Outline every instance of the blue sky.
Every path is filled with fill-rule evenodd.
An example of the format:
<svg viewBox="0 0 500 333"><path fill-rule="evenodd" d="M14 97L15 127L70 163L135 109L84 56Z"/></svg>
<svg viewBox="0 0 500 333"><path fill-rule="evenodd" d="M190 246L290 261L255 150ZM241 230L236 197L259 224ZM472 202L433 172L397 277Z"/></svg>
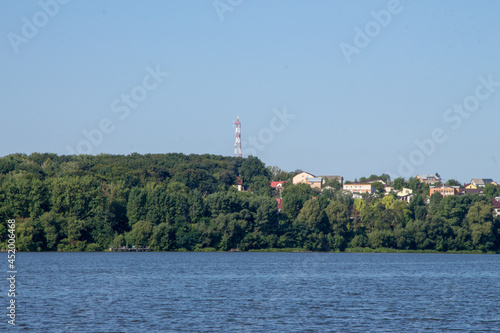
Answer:
<svg viewBox="0 0 500 333"><path fill-rule="evenodd" d="M301 169L316 174L339 174L349 179L387 172L394 177L439 172L444 179L454 178L464 182L474 178L500 179L499 125L500 121L500 38L500 1L305 1L223 0L211 1L61 1L11 1L0 1L0 155L35 152L111 154L180 152L184 153L232 155L234 146L233 122L239 115L242 125L243 154L254 153L268 165L276 165L287 171ZM461 113L453 109L453 105L463 105Z"/></svg>

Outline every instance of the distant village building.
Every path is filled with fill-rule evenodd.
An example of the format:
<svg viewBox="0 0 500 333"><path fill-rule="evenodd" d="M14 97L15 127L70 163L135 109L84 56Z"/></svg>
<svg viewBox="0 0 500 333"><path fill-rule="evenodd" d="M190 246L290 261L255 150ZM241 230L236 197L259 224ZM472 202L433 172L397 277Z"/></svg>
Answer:
<svg viewBox="0 0 500 333"><path fill-rule="evenodd" d="M332 175L316 176L310 173L306 172L301 172L293 177L292 182L294 185L302 183L309 184L313 188L317 188L321 189L326 182L329 181L334 180L338 181L343 186L343 177L338 175Z"/></svg>
<svg viewBox="0 0 500 333"><path fill-rule="evenodd" d="M313 177L311 178L306 178L306 183L309 184L310 184L311 188L319 188L321 189L323 181L324 180L320 177Z"/></svg>
<svg viewBox="0 0 500 333"><path fill-rule="evenodd" d="M240 177L236 177L236 183L237 184L233 185L238 191L242 191L244 190L243 186L243 182L241 178Z"/></svg>
<svg viewBox="0 0 500 333"><path fill-rule="evenodd" d="M431 197L435 192L440 193L443 197L445 196L449 196L458 195L460 187L458 186L448 186L444 184L443 184L439 186L430 186L429 189Z"/></svg>
<svg viewBox="0 0 500 333"><path fill-rule="evenodd" d="M343 186L343 190L345 191L349 191L353 193L366 193L370 194L374 192L374 188L372 184L370 183L351 183L349 184L344 184Z"/></svg>
<svg viewBox="0 0 500 333"><path fill-rule="evenodd" d="M494 197L496 198L492 198L491 200L494 207L494 216L500 216L500 197Z"/></svg>
<svg viewBox="0 0 500 333"><path fill-rule="evenodd" d="M271 189L272 187L275 191L275 195L279 195L283 189L285 183L286 185L287 181L273 181L270 183Z"/></svg>
<svg viewBox="0 0 500 333"><path fill-rule="evenodd" d="M272 181L270 184L271 187L277 189L282 189L287 182L288 181Z"/></svg>
<svg viewBox="0 0 500 333"><path fill-rule="evenodd" d="M388 185L384 185L384 191L386 195L387 195L394 191L394 188L393 187Z"/></svg>
<svg viewBox="0 0 500 333"><path fill-rule="evenodd" d="M336 189L330 186L324 186L324 188L323 186L321 190L323 191L326 190L334 190L332 191L336 190Z"/></svg>
<svg viewBox="0 0 500 333"><path fill-rule="evenodd" d="M373 180L369 180L365 183L373 183L378 182L383 184L384 186L387 185L386 182L382 181L384 180L379 179L375 179Z"/></svg>
<svg viewBox="0 0 500 333"><path fill-rule="evenodd" d="M480 195L484 195L483 190L484 189L477 188L465 187L461 187L459 190L459 195L474 194Z"/></svg>
<svg viewBox="0 0 500 333"><path fill-rule="evenodd" d="M468 183L468 188L476 188L485 187L487 184L492 183L495 185L498 185L491 179L472 179L470 183L469 185Z"/></svg>
<svg viewBox="0 0 500 333"><path fill-rule="evenodd" d="M320 175L322 176L317 176L322 178L324 182L335 180L336 180L341 184L339 185L343 185L343 177L338 175Z"/></svg>
<svg viewBox="0 0 500 333"><path fill-rule="evenodd" d="M433 184L437 183L441 181L441 179L437 174L433 174L431 175L417 175L416 178L419 179L420 182L427 184Z"/></svg>
<svg viewBox="0 0 500 333"><path fill-rule="evenodd" d="M294 185L302 183L307 183L306 180L308 178L315 178L316 176L310 173L305 172L301 172L299 173L293 177L292 182Z"/></svg>
<svg viewBox="0 0 500 333"><path fill-rule="evenodd" d="M408 188L403 188L395 194L397 195L397 196L399 200L405 201L408 203L409 203L413 195L413 190Z"/></svg>

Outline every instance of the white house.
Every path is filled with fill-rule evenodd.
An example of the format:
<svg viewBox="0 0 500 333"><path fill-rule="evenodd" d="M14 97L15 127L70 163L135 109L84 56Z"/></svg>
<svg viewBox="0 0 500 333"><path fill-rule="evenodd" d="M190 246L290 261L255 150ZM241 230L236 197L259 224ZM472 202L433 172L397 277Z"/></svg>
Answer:
<svg viewBox="0 0 500 333"><path fill-rule="evenodd" d="M368 193L370 194L374 192L373 184L369 183L352 183L348 184L344 184L343 186L343 190L345 191L349 191L353 193Z"/></svg>
<svg viewBox="0 0 500 333"><path fill-rule="evenodd" d="M306 179L309 178L316 178L316 176L312 174L305 172L301 172L299 173L293 177L292 182L295 186L295 184L303 183L307 183Z"/></svg>

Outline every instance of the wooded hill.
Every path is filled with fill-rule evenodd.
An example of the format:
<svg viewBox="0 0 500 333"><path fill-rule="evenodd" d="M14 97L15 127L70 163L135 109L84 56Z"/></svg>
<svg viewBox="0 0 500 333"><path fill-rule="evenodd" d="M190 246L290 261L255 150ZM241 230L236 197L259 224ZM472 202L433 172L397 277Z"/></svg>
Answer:
<svg viewBox="0 0 500 333"><path fill-rule="evenodd" d="M500 238L500 218L494 218L489 197L500 193L497 187L488 196L470 195L444 197L434 194L426 204L427 188L414 179L396 181L398 185L413 188L415 195L409 204L391 195L378 194L355 200L338 188L321 191L306 184L292 185L289 181L282 193L284 210L278 214L274 191L269 186L270 180L290 180L294 173L287 173L275 167L267 167L256 157L238 158L209 155L159 154L103 155L94 156L86 155L60 156L55 154L15 154L0 158L0 240L3 249L7 248L7 219L16 219L16 249L23 251L99 251L124 245L146 247L160 251L191 250L244 250L278 248L298 248L315 251L343 251L347 248L389 248L405 250L470 251L499 252ZM250 191L238 192L233 185L237 183L239 176Z"/></svg>

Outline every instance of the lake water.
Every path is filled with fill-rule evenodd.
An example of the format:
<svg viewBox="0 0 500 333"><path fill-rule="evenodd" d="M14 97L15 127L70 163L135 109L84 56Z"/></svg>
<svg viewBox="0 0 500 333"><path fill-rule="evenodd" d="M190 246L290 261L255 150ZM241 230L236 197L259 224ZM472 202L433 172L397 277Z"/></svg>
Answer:
<svg viewBox="0 0 500 333"><path fill-rule="evenodd" d="M17 268L16 327L7 324L7 316L0 325L0 330L38 332L448 332L500 332L500 255L393 254L275 253L18 253L16 260ZM1 302L7 307L7 281L3 278ZM2 254L4 273L7 277L7 256Z"/></svg>

